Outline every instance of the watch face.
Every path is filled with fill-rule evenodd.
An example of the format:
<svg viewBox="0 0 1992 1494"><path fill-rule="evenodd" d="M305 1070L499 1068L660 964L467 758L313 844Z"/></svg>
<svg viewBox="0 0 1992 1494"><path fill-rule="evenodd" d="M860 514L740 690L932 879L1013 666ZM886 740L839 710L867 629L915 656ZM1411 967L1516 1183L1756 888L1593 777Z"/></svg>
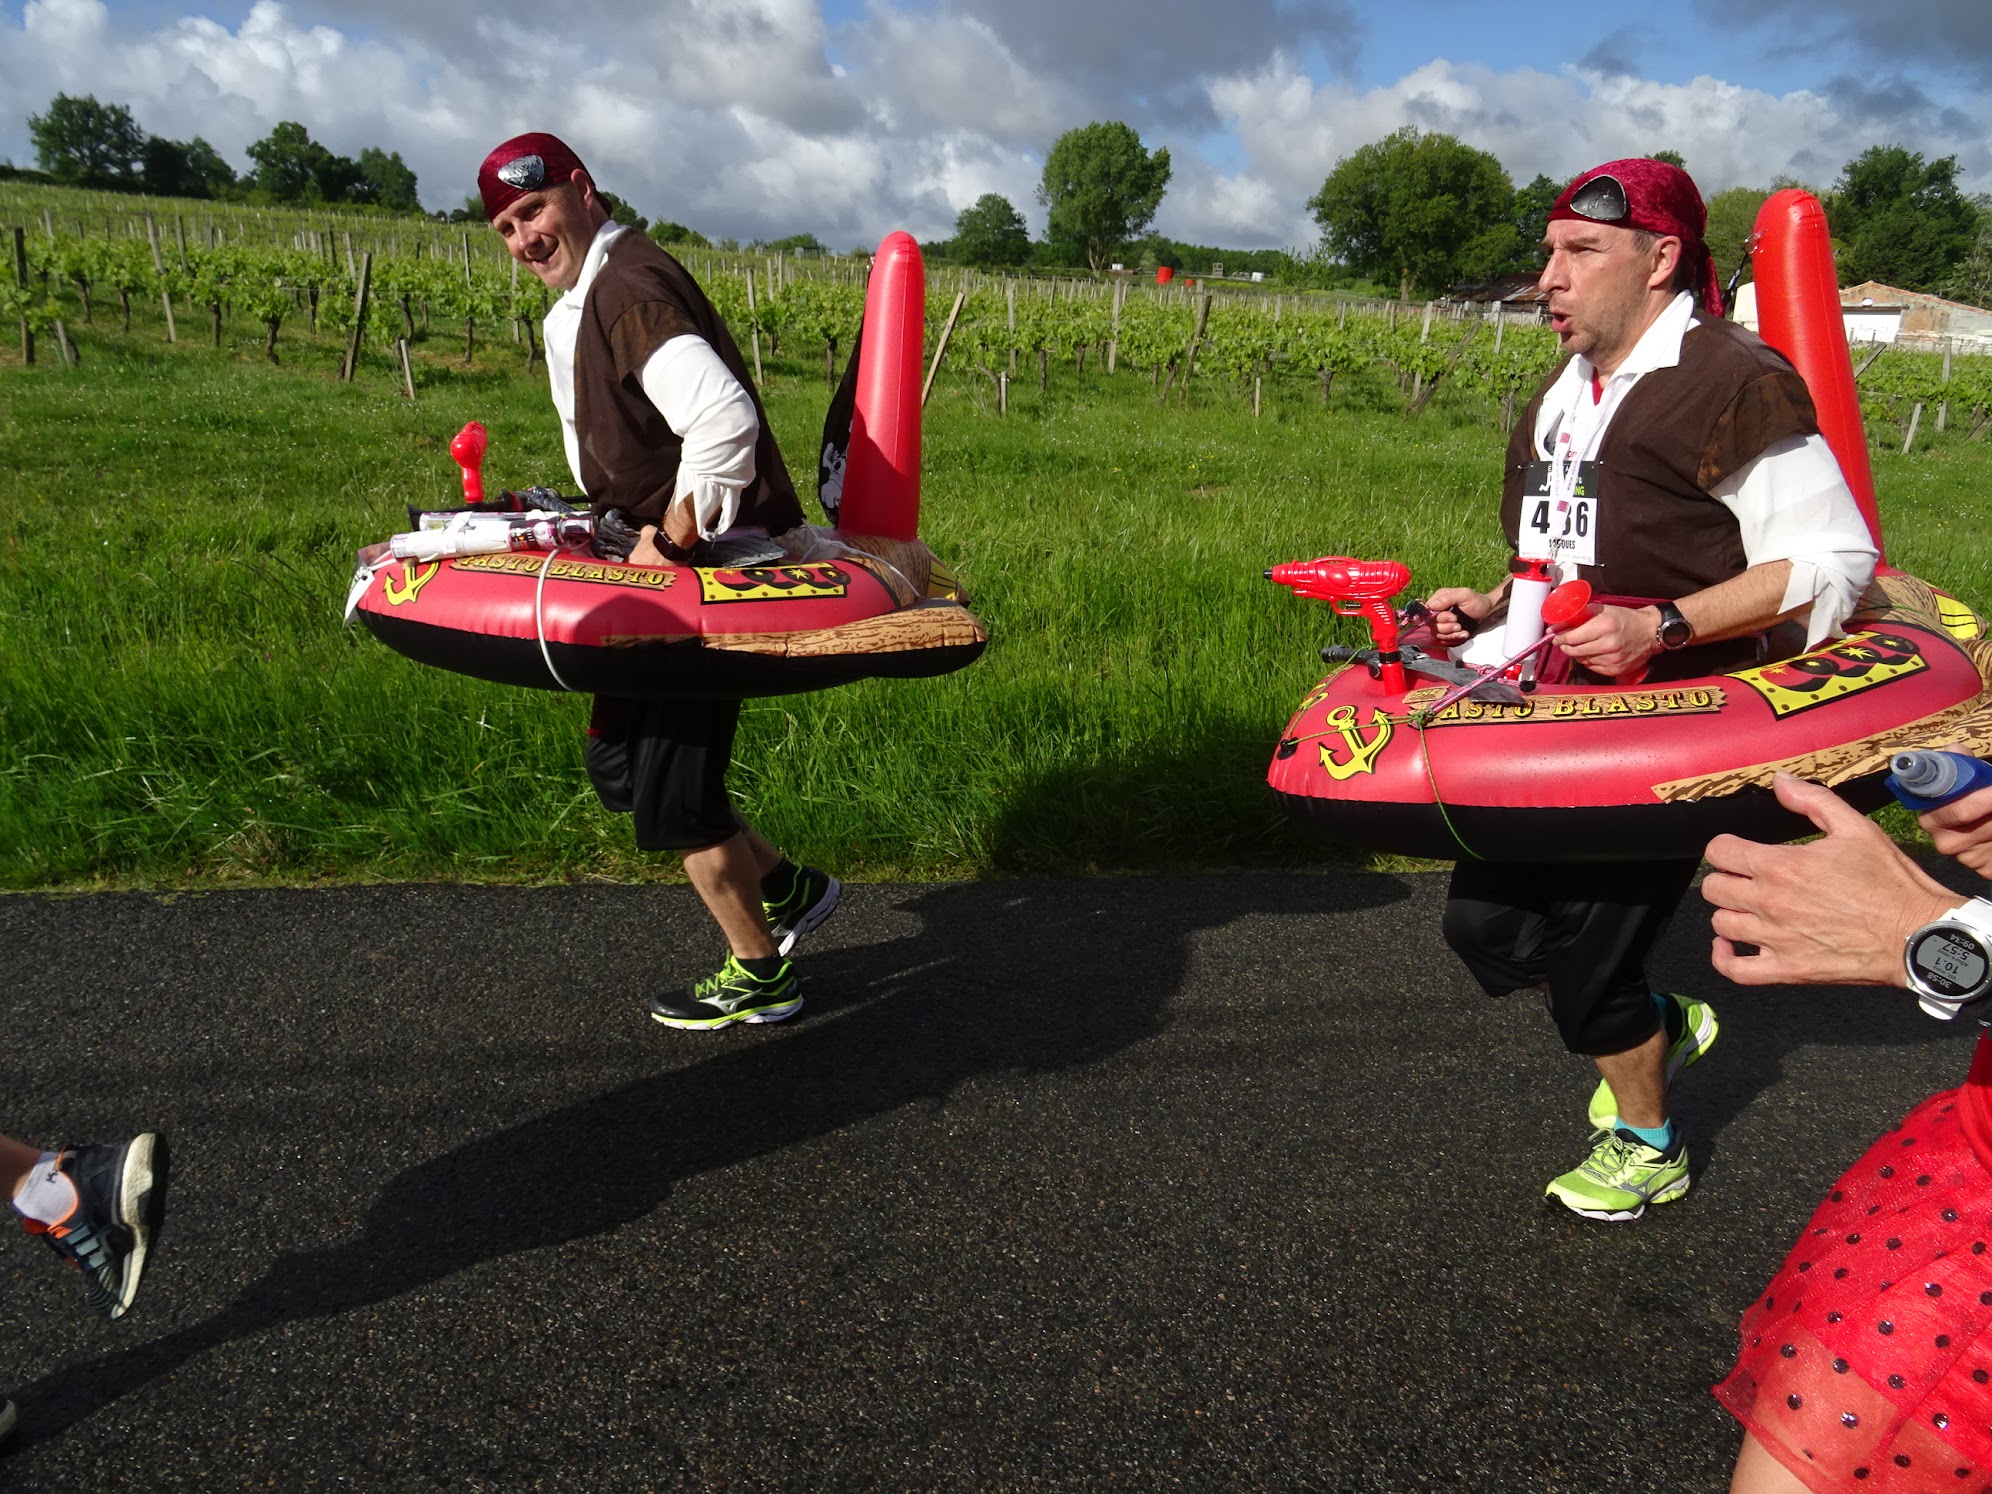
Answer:
<svg viewBox="0 0 1992 1494"><path fill-rule="evenodd" d="M1933 993L1948 1000L1962 1000L1978 993L1988 982L1988 952L1984 943L1968 931L1953 925L1940 925L1920 931L1911 942L1907 953L1910 971Z"/></svg>
<svg viewBox="0 0 1992 1494"><path fill-rule="evenodd" d="M1692 624L1675 609L1669 608L1663 612L1663 620L1658 630L1658 637L1664 648L1675 649L1683 647L1692 639Z"/></svg>

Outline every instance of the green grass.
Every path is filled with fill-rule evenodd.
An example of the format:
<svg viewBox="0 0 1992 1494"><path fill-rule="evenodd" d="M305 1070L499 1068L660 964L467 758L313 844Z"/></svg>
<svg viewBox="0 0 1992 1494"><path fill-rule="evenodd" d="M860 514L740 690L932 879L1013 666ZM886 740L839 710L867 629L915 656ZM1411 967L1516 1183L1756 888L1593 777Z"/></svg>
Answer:
<svg viewBox="0 0 1992 1494"><path fill-rule="evenodd" d="M355 549L403 525L402 506L452 500L448 438L471 417L491 428L490 480L570 486L542 382L517 376L510 339L488 341L471 371L450 333L426 345L412 405L377 354L353 386L335 381L336 348L286 332L282 370L261 363L259 328L231 323L222 350L187 341L168 349L143 313L130 336L80 327L81 370L0 350L0 630L0 885L15 888L399 878L519 880L674 876L675 867L633 852L626 823L600 810L579 769L586 701L488 684L411 664L338 619ZM1365 863L1294 832L1271 804L1262 776L1279 727L1320 670L1315 649L1354 630L1262 581L1268 563L1327 552L1400 557L1424 585L1494 576L1502 553L1492 519L1503 442L1490 410L1467 401L1405 420L1392 386L1345 376L1326 411L1305 381L1271 384L1260 421L1229 387L1200 379L1188 406L1157 407L1144 375L1077 376L1065 367L1042 397L1022 378L1007 419L994 415L986 382L945 376L928 410L923 533L965 578L994 640L981 662L945 680L865 683L818 695L749 702L732 780L744 811L780 844L856 878L953 877L1044 871ZM1896 561L1982 605L1992 601L1992 555L1971 507L1992 473L1992 444L1950 436L1907 458L1876 456ZM770 365L769 414L806 490L826 398L818 349Z"/></svg>

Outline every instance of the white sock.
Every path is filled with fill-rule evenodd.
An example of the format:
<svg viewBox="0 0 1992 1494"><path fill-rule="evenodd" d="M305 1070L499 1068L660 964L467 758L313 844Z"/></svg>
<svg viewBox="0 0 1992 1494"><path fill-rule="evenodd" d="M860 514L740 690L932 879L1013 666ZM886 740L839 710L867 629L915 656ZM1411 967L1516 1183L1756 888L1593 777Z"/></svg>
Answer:
<svg viewBox="0 0 1992 1494"><path fill-rule="evenodd" d="M75 1210L79 1201L73 1182L58 1166L59 1154L45 1151L15 1192L12 1201L13 1209L25 1219L47 1225L62 1224Z"/></svg>

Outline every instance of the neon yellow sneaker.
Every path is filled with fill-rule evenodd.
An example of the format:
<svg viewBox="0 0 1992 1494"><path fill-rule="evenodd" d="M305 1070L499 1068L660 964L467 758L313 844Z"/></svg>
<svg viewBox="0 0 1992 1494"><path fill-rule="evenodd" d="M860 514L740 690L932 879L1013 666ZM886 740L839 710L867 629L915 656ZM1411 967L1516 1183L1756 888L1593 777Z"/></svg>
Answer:
<svg viewBox="0 0 1992 1494"><path fill-rule="evenodd" d="M731 953L719 970L695 983L687 992L657 997L650 1005L651 1018L667 1026L685 1030L713 1030L736 1022L769 1023L785 1019L801 1008L801 979L791 961L783 960L773 976L765 980L756 979Z"/></svg>
<svg viewBox="0 0 1992 1494"><path fill-rule="evenodd" d="M1639 1219L1649 1203L1667 1203L1684 1196L1690 1185L1687 1149L1678 1136L1672 1149L1663 1153L1647 1145L1630 1132L1621 1129L1607 1132L1597 1138L1589 1157L1576 1169L1548 1183L1545 1195L1584 1217L1613 1223Z"/></svg>
<svg viewBox="0 0 1992 1494"><path fill-rule="evenodd" d="M1669 1044L1665 1057L1665 1083L1670 1090L1680 1071L1697 1062L1713 1045L1719 1031L1719 1022L1709 1003L1671 993L1667 998L1675 1005L1680 1021L1680 1033ZM1617 1100L1608 1081L1600 1080L1589 1104L1587 1115L1593 1132L1610 1132L1618 1126Z"/></svg>

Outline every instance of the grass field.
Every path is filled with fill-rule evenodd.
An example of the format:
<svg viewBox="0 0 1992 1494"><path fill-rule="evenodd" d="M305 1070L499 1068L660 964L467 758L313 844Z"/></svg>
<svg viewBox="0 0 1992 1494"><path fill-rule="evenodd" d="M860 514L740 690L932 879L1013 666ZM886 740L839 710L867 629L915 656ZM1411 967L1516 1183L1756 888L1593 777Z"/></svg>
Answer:
<svg viewBox="0 0 1992 1494"><path fill-rule="evenodd" d="M570 485L541 378L518 375L510 342L490 343L466 371L449 336L423 355L413 404L380 359L342 386L333 342L286 333L283 370L262 363L260 327L230 324L222 348L164 343L141 309L129 336L76 326L81 369L0 349L0 629L0 885L15 888L400 878L526 880L675 874L631 849L626 825L598 809L579 769L585 701L485 684L405 662L338 618L355 548L402 526L404 504L450 502L456 481L446 442L468 418L490 427L493 483ZM927 413L924 535L964 576L994 641L980 663L940 681L866 683L819 695L748 703L733 782L745 811L780 844L859 879L1260 865L1361 864L1288 828L1262 785L1268 754L1293 705L1321 671L1314 650L1352 629L1260 579L1272 561L1334 552L1401 557L1424 586L1499 574L1492 512L1503 438L1491 408L1443 396L1415 420L1387 380L1344 376L1325 409L1308 381L1272 382L1260 420L1228 385L1200 379L1187 406L1157 407L1144 374L1077 375L1065 366L1043 396L1024 378L1001 419L979 380L944 378ZM1906 457L1875 456L1894 561L1992 606L1992 552L1976 512L1992 449L1952 433ZM827 396L819 353L769 366L769 414L805 491Z"/></svg>

